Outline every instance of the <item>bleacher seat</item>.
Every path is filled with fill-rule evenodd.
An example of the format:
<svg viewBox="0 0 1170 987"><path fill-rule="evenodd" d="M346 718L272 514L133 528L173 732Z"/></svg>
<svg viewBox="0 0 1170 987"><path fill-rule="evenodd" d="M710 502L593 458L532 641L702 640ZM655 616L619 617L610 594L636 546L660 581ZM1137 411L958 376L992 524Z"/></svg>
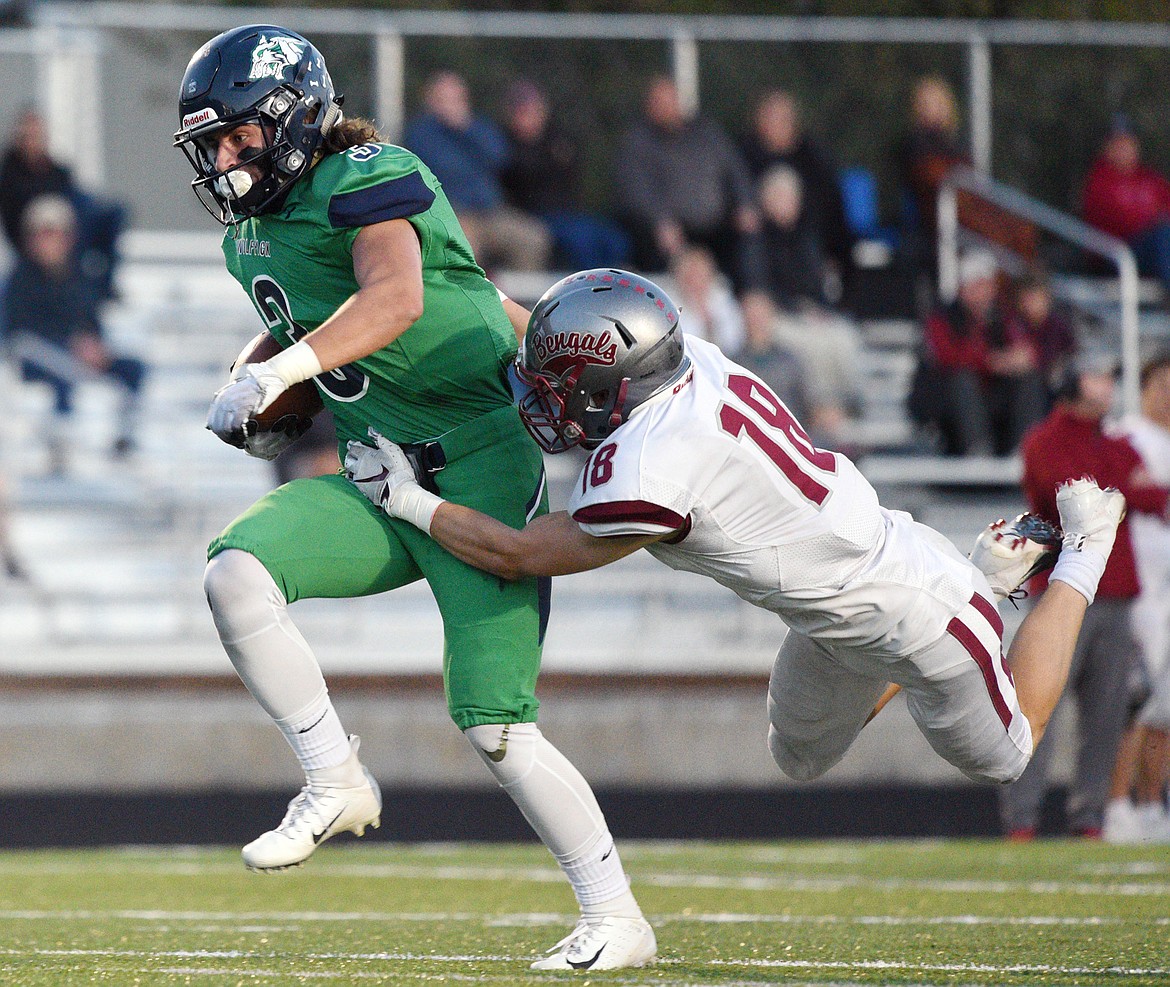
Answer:
<svg viewBox="0 0 1170 987"><path fill-rule="evenodd" d="M146 234L130 239L118 285L121 301L107 313L112 338L144 355L150 366L140 451L128 464L113 466L105 456L101 429L110 396L97 387L80 395L78 462L67 477L45 477L37 466L36 393L18 388L17 413L4 422L0 463L12 480L15 540L35 579L30 587L6 582L0 590L0 673L48 674L105 671L222 675L228 668L207 613L201 583L205 545L221 526L272 485L271 468L213 439L202 426L207 402L241 345L258 330L258 320L243 292L226 273L214 238ZM734 671L765 671L780 633L776 620L701 577L672 572L641 552L602 572L557 579L545 667L563 670ZM298 621L330 672L433 672L439 668L441 621L425 585L418 584L383 597L349 601L307 601L297 607ZM868 450L903 451L909 433L902 402L912 366L908 361L917 327L903 320L865 324L866 396L856 442ZM557 272L501 273L496 280L514 299L531 304L558 277ZM563 503L580 467L580 457L569 454L548 459L553 505ZM679 620L682 614L703 613L703 621Z"/></svg>

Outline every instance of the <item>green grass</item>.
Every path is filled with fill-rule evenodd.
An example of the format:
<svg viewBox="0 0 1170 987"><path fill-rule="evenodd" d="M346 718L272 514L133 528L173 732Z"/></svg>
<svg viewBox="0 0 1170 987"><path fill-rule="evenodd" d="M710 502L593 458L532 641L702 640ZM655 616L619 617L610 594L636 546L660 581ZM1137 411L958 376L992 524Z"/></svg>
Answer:
<svg viewBox="0 0 1170 987"><path fill-rule="evenodd" d="M1125 848L1083 842L1043 841L1025 846L991 842L626 843L620 848L642 906L658 931L660 960L643 970L582 974L534 974L527 964L571 928L576 907L550 856L539 846L491 845L392 846L337 840L299 870L271 876L248 874L234 851L179 848L4 853L0 855L0 982L6 986L91 984L124 985L455 984L528 985L561 983L642 985L873 984L934 985L1170 985L1170 847Z"/></svg>

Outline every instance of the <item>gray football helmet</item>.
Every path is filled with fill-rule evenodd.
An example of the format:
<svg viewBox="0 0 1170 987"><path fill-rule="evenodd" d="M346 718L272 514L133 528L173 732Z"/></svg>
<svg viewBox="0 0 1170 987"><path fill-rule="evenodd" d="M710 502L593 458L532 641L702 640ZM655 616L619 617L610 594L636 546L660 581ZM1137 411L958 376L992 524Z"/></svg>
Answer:
<svg viewBox="0 0 1170 987"><path fill-rule="evenodd" d="M549 289L535 305L516 367L520 382L528 389L519 400L519 416L544 451L556 454L578 445L592 450L625 421L634 409L680 379L691 363L685 352L678 308L661 288L643 277L620 270L598 269L572 274Z"/></svg>

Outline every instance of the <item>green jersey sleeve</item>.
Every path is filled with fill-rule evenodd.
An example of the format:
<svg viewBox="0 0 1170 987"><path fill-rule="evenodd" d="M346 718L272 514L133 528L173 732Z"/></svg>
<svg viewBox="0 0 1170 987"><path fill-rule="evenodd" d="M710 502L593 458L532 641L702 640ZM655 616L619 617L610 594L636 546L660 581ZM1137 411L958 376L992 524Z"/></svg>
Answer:
<svg viewBox="0 0 1170 987"><path fill-rule="evenodd" d="M419 167L421 163L410 154L382 154L383 145L364 145L344 153L348 166L341 174L339 182L329 199L327 214L331 226L335 228L358 228L380 222L417 216L432 207L436 199L436 193L428 184Z"/></svg>

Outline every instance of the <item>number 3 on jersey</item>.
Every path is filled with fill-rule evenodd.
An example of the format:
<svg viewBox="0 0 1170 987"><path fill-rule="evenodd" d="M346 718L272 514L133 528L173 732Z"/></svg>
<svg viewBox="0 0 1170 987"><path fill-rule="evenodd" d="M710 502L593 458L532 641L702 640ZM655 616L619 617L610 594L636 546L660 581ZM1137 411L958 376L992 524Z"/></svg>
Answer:
<svg viewBox="0 0 1170 987"><path fill-rule="evenodd" d="M294 344L307 334L306 330L293 319L287 295L278 283L269 277L260 276L253 279L252 290L256 306L269 329L281 329ZM314 379L319 387L329 396L341 402L356 402L365 395L369 386L369 377L352 365L345 365L319 375Z"/></svg>
<svg viewBox="0 0 1170 987"><path fill-rule="evenodd" d="M831 492L817 477L818 473L832 475L836 473L836 456L831 452L815 448L807 434L778 397L759 381L743 374L733 374L728 377L727 388L747 409L755 413L767 428L733 404L726 402L719 405L718 418L721 430L738 439L743 434L759 448L805 498L817 507L822 507Z"/></svg>

